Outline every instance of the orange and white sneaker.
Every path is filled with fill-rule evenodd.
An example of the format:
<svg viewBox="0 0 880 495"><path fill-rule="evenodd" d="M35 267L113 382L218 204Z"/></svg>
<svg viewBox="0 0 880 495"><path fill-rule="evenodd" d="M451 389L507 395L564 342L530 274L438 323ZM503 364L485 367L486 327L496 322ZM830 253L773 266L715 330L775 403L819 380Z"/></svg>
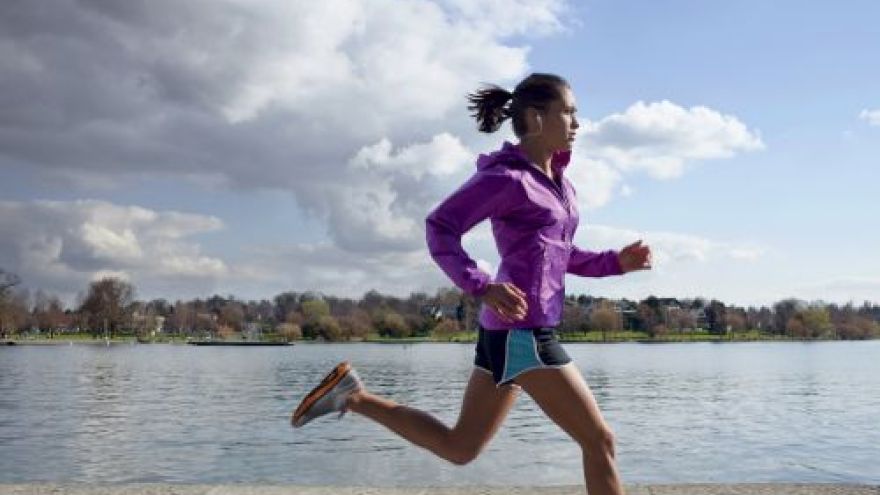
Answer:
<svg viewBox="0 0 880 495"><path fill-rule="evenodd" d="M339 364L313 389L309 392L296 409L291 418L292 427L298 428L318 417L338 411L340 419L346 412L345 404L347 399L351 394L364 388L363 383L349 362L345 361Z"/></svg>

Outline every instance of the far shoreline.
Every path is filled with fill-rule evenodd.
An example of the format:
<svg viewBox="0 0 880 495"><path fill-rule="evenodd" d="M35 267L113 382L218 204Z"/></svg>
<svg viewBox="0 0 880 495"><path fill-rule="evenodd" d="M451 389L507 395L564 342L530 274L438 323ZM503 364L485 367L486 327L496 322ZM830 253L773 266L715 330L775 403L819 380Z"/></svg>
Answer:
<svg viewBox="0 0 880 495"><path fill-rule="evenodd" d="M579 485L529 486L437 486L415 487L315 486L272 484L179 484L157 483L127 484L42 483L0 483L0 495L34 495L48 493L67 495L89 495L97 493L107 495L207 495L211 494L288 495L510 495L572 495L584 493L584 487ZM631 484L624 487L629 495L874 495L880 492L880 486L867 484L827 483L757 483L705 484Z"/></svg>
<svg viewBox="0 0 880 495"><path fill-rule="evenodd" d="M190 345L194 347L264 347L327 344L472 344L477 342L476 334L468 335L463 333L453 338L445 339L426 337L408 337L404 338L382 337L334 341L318 339L308 339L285 341L269 340L255 341L172 338L142 339L131 336L125 336L110 338L94 338L78 335L47 338L16 338L0 340L0 347L7 346L71 346L78 345L101 346L140 345ZM653 338L645 338L641 336L631 336L604 340L593 337L579 335L573 336L560 334L559 341L564 344L617 344L632 343L648 345L706 343L716 344L731 343L801 343L824 342L862 342L880 340L875 338L871 339L840 339L826 338L804 339L773 336L717 336L697 335L693 337L684 336Z"/></svg>

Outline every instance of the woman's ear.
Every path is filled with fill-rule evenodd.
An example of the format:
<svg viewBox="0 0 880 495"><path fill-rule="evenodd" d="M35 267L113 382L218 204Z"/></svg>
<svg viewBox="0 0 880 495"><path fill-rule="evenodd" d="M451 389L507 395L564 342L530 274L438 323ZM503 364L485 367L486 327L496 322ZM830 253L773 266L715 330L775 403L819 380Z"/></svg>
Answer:
<svg viewBox="0 0 880 495"><path fill-rule="evenodd" d="M534 107L528 107L525 112L526 122L528 130L525 136L531 136L540 135L543 129L542 124L542 119L540 111Z"/></svg>

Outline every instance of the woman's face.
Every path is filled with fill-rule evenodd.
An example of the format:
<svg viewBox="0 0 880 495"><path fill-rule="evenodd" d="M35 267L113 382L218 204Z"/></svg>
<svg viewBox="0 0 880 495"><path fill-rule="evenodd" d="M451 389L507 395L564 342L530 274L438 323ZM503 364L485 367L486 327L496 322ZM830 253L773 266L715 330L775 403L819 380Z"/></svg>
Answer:
<svg viewBox="0 0 880 495"><path fill-rule="evenodd" d="M560 91L561 97L551 102L544 111L537 111L541 121L540 125L541 133L537 136L547 148L553 151L568 150L572 148L579 124L575 115L577 110L574 96L570 88L564 86Z"/></svg>

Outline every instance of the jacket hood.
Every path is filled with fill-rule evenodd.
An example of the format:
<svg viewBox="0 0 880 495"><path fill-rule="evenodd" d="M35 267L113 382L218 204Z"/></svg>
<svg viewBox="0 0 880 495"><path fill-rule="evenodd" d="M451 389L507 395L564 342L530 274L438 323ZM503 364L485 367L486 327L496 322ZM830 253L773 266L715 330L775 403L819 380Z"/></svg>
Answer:
<svg viewBox="0 0 880 495"><path fill-rule="evenodd" d="M506 141L499 150L486 154L479 155L476 164L477 170L482 171L500 164L506 164L510 166L529 166L530 162L527 156L519 146ZM570 150L554 152L551 161L551 166L555 171L564 172L570 160L571 154Z"/></svg>

